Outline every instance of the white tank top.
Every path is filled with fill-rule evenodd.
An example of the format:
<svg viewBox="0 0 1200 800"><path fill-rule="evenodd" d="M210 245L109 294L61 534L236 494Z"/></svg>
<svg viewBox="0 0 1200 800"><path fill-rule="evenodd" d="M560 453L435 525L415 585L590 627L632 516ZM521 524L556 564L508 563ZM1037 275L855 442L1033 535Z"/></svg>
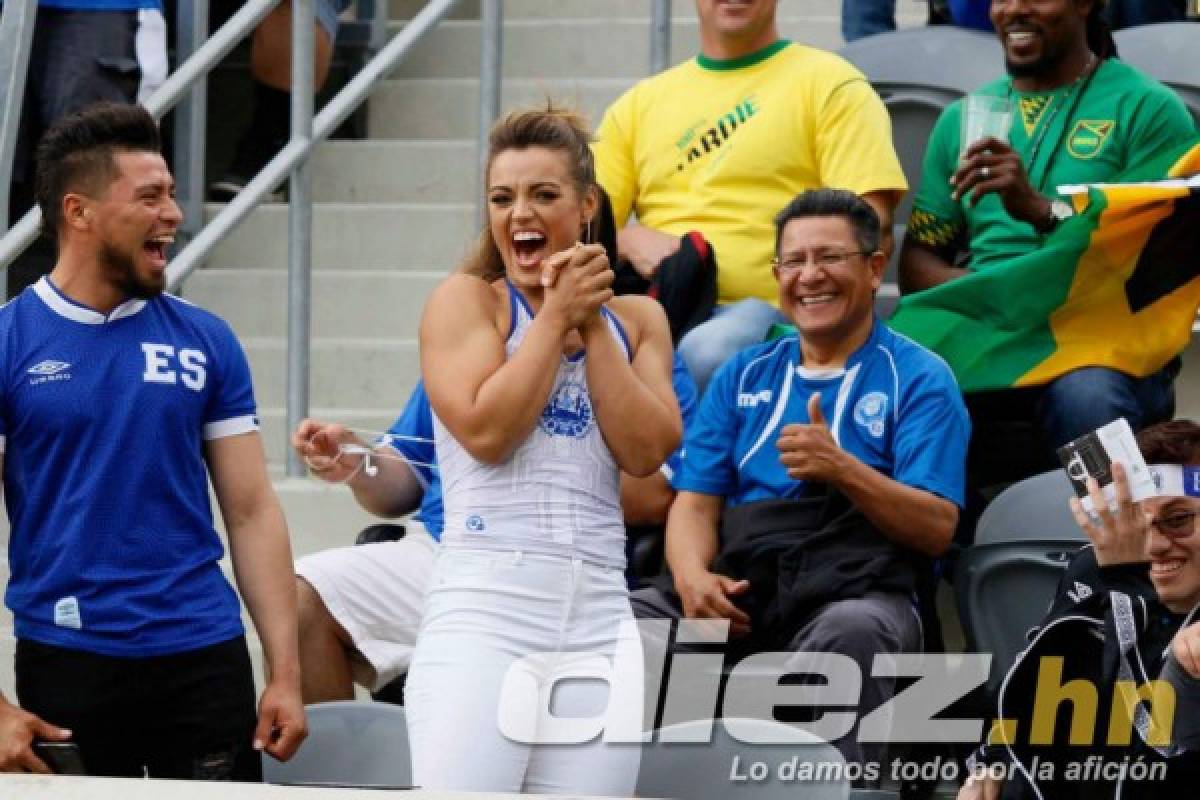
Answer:
<svg viewBox="0 0 1200 800"><path fill-rule="evenodd" d="M453 437L434 412L434 435L445 506L445 527L440 542L446 547L492 548L574 558L620 569L625 567L625 528L620 507L619 469L601 434L590 399L585 372L585 355L582 351L571 357L561 356L553 390L534 430L504 463L492 466L478 461ZM508 283L511 324L505 352L510 358L522 341L534 316L520 292ZM620 323L605 307L601 309L610 329L630 358L630 346Z"/></svg>

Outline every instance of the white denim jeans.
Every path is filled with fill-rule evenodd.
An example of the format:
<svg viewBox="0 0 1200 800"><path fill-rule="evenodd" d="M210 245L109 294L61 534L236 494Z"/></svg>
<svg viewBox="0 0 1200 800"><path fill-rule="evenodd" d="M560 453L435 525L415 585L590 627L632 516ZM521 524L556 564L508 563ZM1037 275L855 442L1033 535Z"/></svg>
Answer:
<svg viewBox="0 0 1200 800"><path fill-rule="evenodd" d="M439 553L405 691L415 786L445 790L630 796L635 786L640 758L639 744L604 741L618 737L629 743L640 727L642 712L642 655L622 571L573 559L498 551L446 547Z"/></svg>

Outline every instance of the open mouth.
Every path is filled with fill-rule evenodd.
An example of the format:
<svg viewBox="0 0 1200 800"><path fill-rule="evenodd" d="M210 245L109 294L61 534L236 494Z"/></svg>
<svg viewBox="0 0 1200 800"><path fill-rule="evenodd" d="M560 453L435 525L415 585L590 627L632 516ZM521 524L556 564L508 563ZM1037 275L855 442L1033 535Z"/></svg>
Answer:
<svg viewBox="0 0 1200 800"><path fill-rule="evenodd" d="M167 235L150 238L143 243L143 250L147 255L155 266L165 266L167 261L167 250L174 241L174 236Z"/></svg>
<svg viewBox="0 0 1200 800"><path fill-rule="evenodd" d="M837 295L832 293L823 293L819 294L808 295L798 298L798 304L805 308L815 307L827 304L832 302L836 299Z"/></svg>
<svg viewBox="0 0 1200 800"><path fill-rule="evenodd" d="M1005 32L1005 42L1016 49L1023 49L1032 46L1039 38L1038 32L1034 31L1022 29L1014 30L1011 29Z"/></svg>
<svg viewBox="0 0 1200 800"><path fill-rule="evenodd" d="M1154 577L1163 578L1174 574L1180 571L1186 562L1182 559L1163 559L1165 560L1151 562L1151 575Z"/></svg>
<svg viewBox="0 0 1200 800"><path fill-rule="evenodd" d="M512 236L512 247L517 265L525 268L537 266L542 259L547 240L544 234L536 231L517 231Z"/></svg>

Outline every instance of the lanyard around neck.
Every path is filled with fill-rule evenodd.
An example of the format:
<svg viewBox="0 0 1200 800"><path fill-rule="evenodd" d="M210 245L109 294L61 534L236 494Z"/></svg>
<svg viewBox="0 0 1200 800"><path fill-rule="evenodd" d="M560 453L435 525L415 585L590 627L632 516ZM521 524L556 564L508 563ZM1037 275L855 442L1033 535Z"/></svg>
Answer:
<svg viewBox="0 0 1200 800"><path fill-rule="evenodd" d="M1039 178L1034 184L1039 192L1043 191L1045 182L1049 175L1054 159L1066 133L1072 118L1093 77L1100 67L1100 61L1093 55L1084 70L1060 99L1056 97L1050 109L1043 116L1038 125L1039 129L1028 156L1026 171L1032 177L1037 158L1060 108L1068 103L1064 119L1064 124L1057 134L1048 158ZM1008 88L1010 100L1014 92L1011 78Z"/></svg>

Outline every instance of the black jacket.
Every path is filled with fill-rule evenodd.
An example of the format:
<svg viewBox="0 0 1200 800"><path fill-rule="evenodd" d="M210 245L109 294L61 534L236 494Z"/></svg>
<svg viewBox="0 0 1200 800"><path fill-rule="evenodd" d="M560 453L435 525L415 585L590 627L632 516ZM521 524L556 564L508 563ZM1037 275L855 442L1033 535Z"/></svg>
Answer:
<svg viewBox="0 0 1200 800"><path fill-rule="evenodd" d="M727 510L722 520L720 548L713 571L750 582L750 593L738 602L751 617L753 629L772 632L773 644L783 646L810 615L828 602L861 596L873 591L891 591L911 595L916 587L915 554L905 551L882 534L841 493L832 491L811 497L750 502Z"/></svg>
<svg viewBox="0 0 1200 800"><path fill-rule="evenodd" d="M1158 677L1169 644L1183 619L1159 604L1144 563L1099 568L1090 545L1071 560L1046 619L1030 632L1030 645L1017 659L1003 681L997 703L997 719L1016 721L1012 741L985 744L976 755L975 761L1006 766L1010 774L1003 796L1006 800L1033 798L1044 800L1096 800L1100 798L1180 798L1200 795L1200 754L1180 750L1152 727L1153 704L1121 692L1119 682L1140 686ZM1085 710L1064 701L1053 716L1045 712L1058 696L1053 690L1081 679L1097 689L1095 724L1088 724ZM1052 736L1033 731L1039 687L1043 721L1052 720ZM1072 744L1072 721L1081 718ZM1131 769L1118 769L1125 762Z"/></svg>

